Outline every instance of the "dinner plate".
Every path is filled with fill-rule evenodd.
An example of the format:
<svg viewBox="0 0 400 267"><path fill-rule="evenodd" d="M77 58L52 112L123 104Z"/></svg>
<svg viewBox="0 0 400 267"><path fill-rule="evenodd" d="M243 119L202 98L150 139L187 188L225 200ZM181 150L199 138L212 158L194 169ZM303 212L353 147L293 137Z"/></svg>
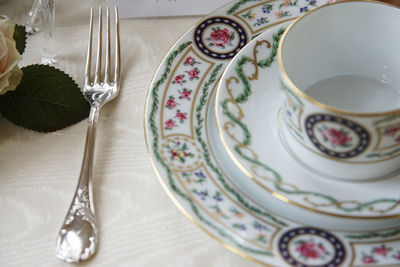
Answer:
<svg viewBox="0 0 400 267"><path fill-rule="evenodd" d="M400 208L399 201L400 175L365 183L347 182L330 179L305 166L301 162L286 144L283 135L285 122L279 110L288 91L280 90L278 64L276 60L276 49L280 36L290 22L285 22L271 27L242 49L229 65L223 75L216 96L215 106L216 110L216 121L220 136L225 148L232 159L243 173L263 189L265 197L273 196L278 199L306 210L326 216L329 221L323 225L332 224L343 230L373 230L396 226L400 225ZM285 108L293 118L299 118L303 108L287 100L289 106ZM302 128L299 123L288 123L287 127ZM305 215L299 214L299 222ZM363 224L358 220L364 220Z"/></svg>
<svg viewBox="0 0 400 267"><path fill-rule="evenodd" d="M152 164L161 184L174 203L189 219L226 247L238 254L262 264L274 266L363 266L369 264L385 266L400 264L400 229L389 229L378 231L340 231L330 227L313 225L302 218L303 224L292 219L291 209L295 206L286 203L287 211L285 215L275 212L278 210L274 203L261 202L258 198L265 191L241 172L226 153L220 140L214 117L214 102L217 84L224 70L235 55L249 42L261 33L277 25L293 19L302 13L326 2L310 0L306 1L239 1L228 4L203 19L184 34L169 51L156 72L149 90L145 108L145 138Z"/></svg>

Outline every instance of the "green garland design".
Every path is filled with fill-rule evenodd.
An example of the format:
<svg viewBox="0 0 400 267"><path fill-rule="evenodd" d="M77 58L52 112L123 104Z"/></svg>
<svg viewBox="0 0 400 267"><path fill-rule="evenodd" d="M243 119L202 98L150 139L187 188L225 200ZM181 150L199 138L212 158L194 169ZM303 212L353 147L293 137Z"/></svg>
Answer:
<svg viewBox="0 0 400 267"><path fill-rule="evenodd" d="M218 227L201 215L198 208L190 197L180 191L180 190L175 183L172 172L167 163L165 163L158 151L159 147L159 138L158 129L155 118L159 108L159 95L158 95L160 86L164 83L171 71L172 63L177 56L179 54L193 42L188 41L182 44L175 50L170 55L167 59L165 69L160 78L154 84L151 95L152 97L152 104L148 121L151 132L153 136L152 150L156 159L166 171L170 188L183 199L188 202L192 210L199 220L211 228L215 230L222 236L228 239L237 247L245 251L260 255L271 256L275 255L269 251L253 249L243 245L239 242L231 235L224 230ZM204 153L207 164L211 165L214 171L216 171L219 175L219 179L224 182L224 186L228 186L220 174L220 172L216 167L212 165L207 147L207 143L202 140L200 136L203 125L204 119L201 114L201 112L207 100L207 96L208 88L212 83L216 81L218 73L222 66L222 64L220 64L212 71L210 79L203 87L203 95L197 108L196 109L197 123L196 130L197 140L201 142L202 149L205 149ZM246 202L243 199L239 194L235 192L236 196L239 201L244 202L246 207L254 211L258 211L258 209L252 207ZM234 192L232 188L228 187L229 192ZM286 225L285 223L281 222L281 225Z"/></svg>
<svg viewBox="0 0 400 267"><path fill-rule="evenodd" d="M347 238L351 239L355 239L362 240L376 238L386 238L393 237L400 234L400 229L396 229L394 230L393 230L385 232L373 232L364 234L346 235Z"/></svg>
<svg viewBox="0 0 400 267"><path fill-rule="evenodd" d="M376 158L389 157L393 156L393 155L398 153L400 150L400 148L397 148L388 152L380 153L374 153L366 155L369 158Z"/></svg>
<svg viewBox="0 0 400 267"><path fill-rule="evenodd" d="M204 123L205 119L202 114L203 109L205 106L208 98L209 90L209 86L214 83L217 79L217 75L221 68L222 68L223 64L219 64L213 71L208 81L204 85L198 106L196 108L196 122L195 133L198 143L200 144L203 151L203 156L205 160L207 165L214 171L217 176L219 181L223 184L224 188L231 194L245 207L249 210L270 219L276 223L282 226L287 226L287 224L267 212L263 211L256 207L250 205L232 186L227 183L222 174L220 170L212 163L209 150L207 142L202 138L202 131L204 128Z"/></svg>
<svg viewBox="0 0 400 267"><path fill-rule="evenodd" d="M263 0L240 0L240 1L236 3L229 9L228 8L227 14L230 15L236 11L236 10L240 8L239 7L248 2L261 1Z"/></svg>
<svg viewBox="0 0 400 267"><path fill-rule="evenodd" d="M396 114L388 116L387 116L381 119L374 122L374 125L380 124L381 123L390 121L395 119L399 117L400 117L400 114Z"/></svg>
<svg viewBox="0 0 400 267"><path fill-rule="evenodd" d="M234 148L235 152L243 159L251 163L261 167L272 174L275 181L273 184L275 189L283 193L318 197L327 201L338 208L340 210L347 212L361 211L378 203L391 203L395 204L399 200L391 199L384 199L374 200L359 204L351 208L342 207L334 197L320 193L300 190L298 191L294 191L281 187L283 180L279 173L265 164L244 154L239 146L235 144ZM243 67L251 58L243 56L237 63L235 70L238 77L243 85L243 91L234 99L238 104L242 104L248 100L248 98L252 93L249 81L243 70ZM229 118L229 120L237 125L242 129L244 138L242 143L247 146L251 144L251 134L246 124L239 119L233 114L229 110L227 105L230 99L225 99L220 103L223 111L223 115ZM266 68L271 66L275 59L279 42L279 40L285 29L281 28L277 33L273 34L273 43L269 57L264 60L259 61L257 65L262 68Z"/></svg>

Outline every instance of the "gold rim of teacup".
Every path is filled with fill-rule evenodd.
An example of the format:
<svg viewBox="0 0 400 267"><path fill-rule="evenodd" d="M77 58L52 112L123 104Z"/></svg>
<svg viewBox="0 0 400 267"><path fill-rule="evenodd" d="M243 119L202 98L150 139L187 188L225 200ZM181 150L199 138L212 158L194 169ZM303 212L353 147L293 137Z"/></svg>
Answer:
<svg viewBox="0 0 400 267"><path fill-rule="evenodd" d="M295 85L289 77L285 69L284 65L282 61L282 45L289 31L301 20L305 17L314 12L322 8L329 6L347 3L352 2L364 2L373 3L390 6L396 8L400 8L400 7L389 3L372 0L345 0L337 2L317 7L315 9L311 10L304 14L299 17L292 22L285 31L280 40L277 53L278 57L278 62L282 77L289 86L292 91L297 95L316 105L316 106L329 111L345 115L362 117L383 116L394 115L392 114L400 113L400 108L394 110L379 112L357 112L345 109L338 108L323 103L315 99L307 94Z"/></svg>

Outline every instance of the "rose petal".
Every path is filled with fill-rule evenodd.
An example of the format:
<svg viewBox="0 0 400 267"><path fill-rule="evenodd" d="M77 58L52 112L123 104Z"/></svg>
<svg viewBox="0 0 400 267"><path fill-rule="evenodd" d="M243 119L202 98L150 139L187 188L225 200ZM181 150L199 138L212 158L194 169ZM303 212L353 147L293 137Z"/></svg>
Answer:
<svg viewBox="0 0 400 267"><path fill-rule="evenodd" d="M6 38L11 39L13 38L14 30L15 30L15 26L9 18L4 16L0 16L0 30L4 35Z"/></svg>
<svg viewBox="0 0 400 267"><path fill-rule="evenodd" d="M6 66L7 62L8 47L7 47L4 35L0 30L0 73L3 73Z"/></svg>
<svg viewBox="0 0 400 267"><path fill-rule="evenodd" d="M17 87L20 82L22 78L23 74L22 70L20 70L18 66L15 66L9 73L1 78L0 79L0 95L4 94L9 91L13 91ZM4 86L1 85L5 84L4 85Z"/></svg>
<svg viewBox="0 0 400 267"><path fill-rule="evenodd" d="M9 85L9 81L8 80L11 75L11 71L10 73L8 73L4 75L2 75L4 76L0 78L0 95L4 93L2 93L3 91L3 89Z"/></svg>
<svg viewBox="0 0 400 267"><path fill-rule="evenodd" d="M1 77L6 73L12 70L19 62L22 58L22 57L17 50L15 46L15 41L11 41L10 39L5 39L8 50L8 54L6 66L3 72L0 72L0 77Z"/></svg>
<svg viewBox="0 0 400 267"><path fill-rule="evenodd" d="M22 57L16 48L16 43L13 37L15 26L10 19L4 16L0 16L0 95L15 89L21 80L23 74L21 70L18 68L18 64Z"/></svg>

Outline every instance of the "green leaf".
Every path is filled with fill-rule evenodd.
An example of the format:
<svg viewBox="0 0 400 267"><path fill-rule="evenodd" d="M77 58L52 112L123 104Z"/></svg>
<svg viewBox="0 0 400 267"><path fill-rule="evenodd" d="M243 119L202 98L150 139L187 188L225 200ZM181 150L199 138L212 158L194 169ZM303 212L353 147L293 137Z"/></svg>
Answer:
<svg viewBox="0 0 400 267"><path fill-rule="evenodd" d="M26 45L26 34L25 27L21 25L15 25L14 33L13 37L16 42L16 47L19 53L22 55L25 49Z"/></svg>
<svg viewBox="0 0 400 267"><path fill-rule="evenodd" d="M25 128L41 132L50 132L58 130L78 122L87 117L90 109L90 106L82 94L78 86L73 79L62 71L47 65L30 65L21 69L24 73L21 83L17 87L15 91L11 91L1 96L0 97L0 113L7 119L15 124Z"/></svg>

